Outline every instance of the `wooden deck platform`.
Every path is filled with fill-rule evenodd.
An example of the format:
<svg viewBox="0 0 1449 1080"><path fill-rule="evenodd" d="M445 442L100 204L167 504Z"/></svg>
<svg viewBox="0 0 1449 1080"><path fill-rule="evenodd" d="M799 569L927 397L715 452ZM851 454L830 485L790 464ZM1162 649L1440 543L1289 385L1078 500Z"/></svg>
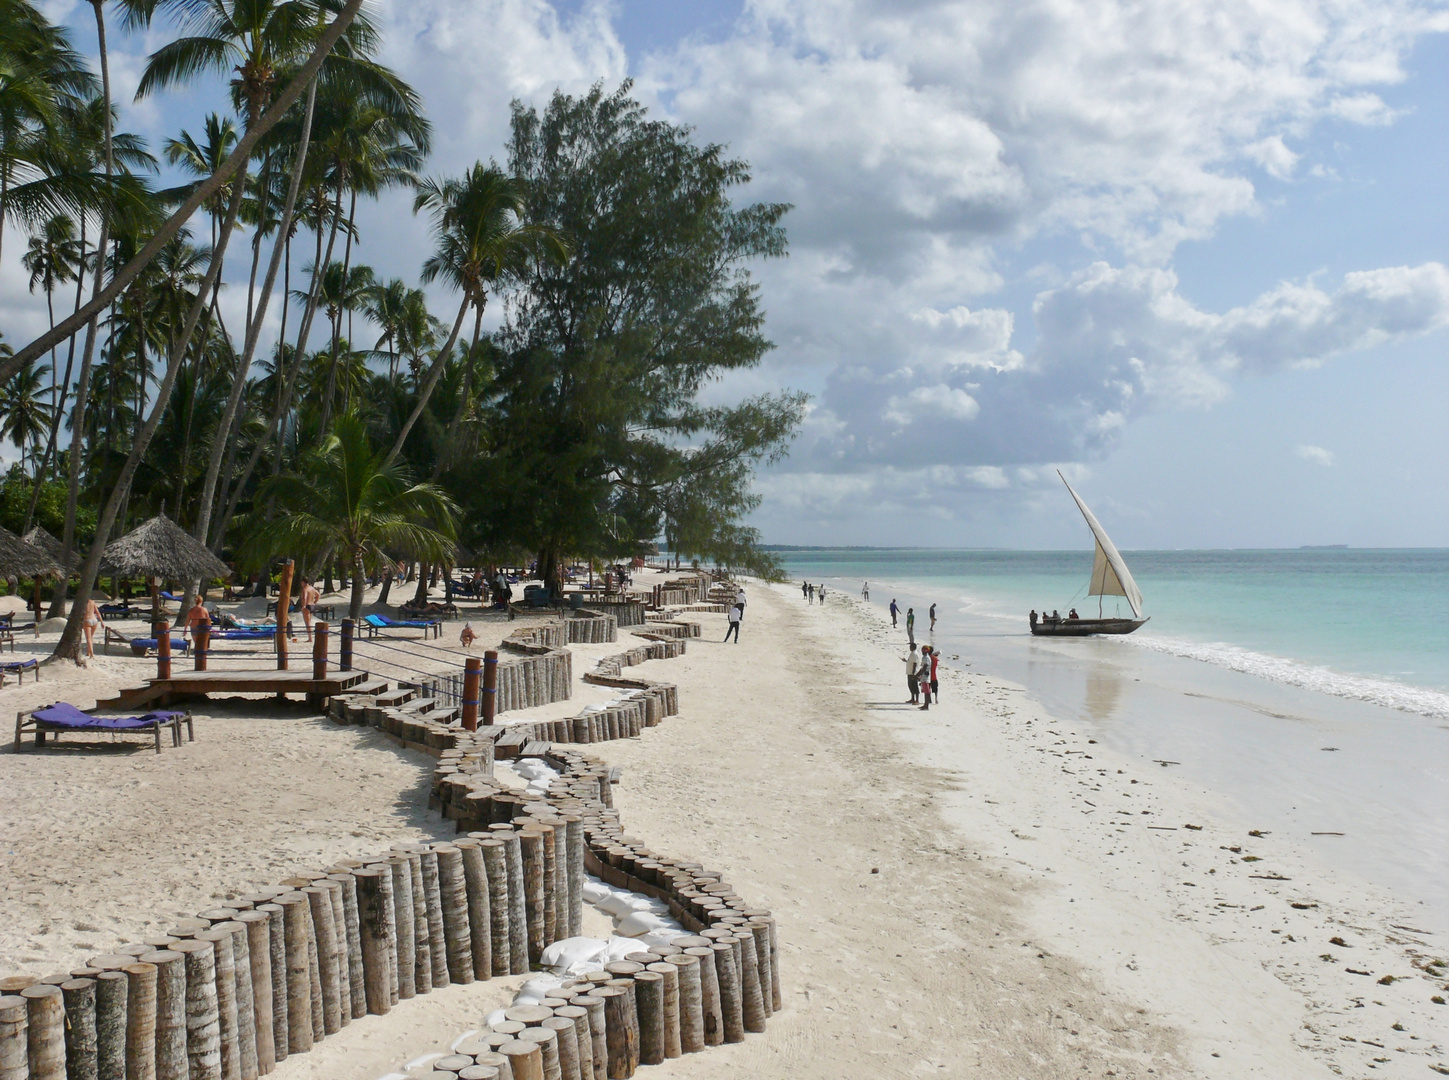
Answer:
<svg viewBox="0 0 1449 1080"><path fill-rule="evenodd" d="M305 669L281 671L264 669L173 672L170 679L151 679L146 686L122 689L117 698L97 703L102 708L128 708L155 703L165 705L178 698L207 696L211 694L248 694L303 695L308 701L320 706L327 698L339 695L371 678L365 670L332 672L323 680L313 680L310 665Z"/></svg>

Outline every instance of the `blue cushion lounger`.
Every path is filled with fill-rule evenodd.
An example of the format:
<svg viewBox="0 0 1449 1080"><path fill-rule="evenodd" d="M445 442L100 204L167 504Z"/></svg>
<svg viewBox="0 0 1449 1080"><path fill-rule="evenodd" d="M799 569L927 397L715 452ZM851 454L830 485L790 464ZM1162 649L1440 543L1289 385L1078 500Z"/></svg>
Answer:
<svg viewBox="0 0 1449 1080"><path fill-rule="evenodd" d="M38 682L39 662L36 657L23 660L0 663L0 687L3 687L6 675L11 674L16 676L22 686L24 672L33 671Z"/></svg>
<svg viewBox="0 0 1449 1080"><path fill-rule="evenodd" d="M425 635L429 631L436 631L440 637L441 631L441 621L416 619L412 620L395 620L385 615L371 614L363 617L363 622L369 631L369 636L374 636L380 631L386 629L424 629Z"/></svg>
<svg viewBox="0 0 1449 1080"><path fill-rule="evenodd" d="M35 745L43 745L45 734L66 731L92 731L109 732L113 738L118 734L133 732L149 732L153 734L156 754L161 752L160 731L163 726L171 727L173 746L180 746L180 725L184 721L194 742L194 730L190 713L171 711L155 711L133 717L100 717L87 713L68 703L56 703L49 706L18 714L15 735L15 749L19 751L23 733L27 729L35 731Z"/></svg>
<svg viewBox="0 0 1449 1080"><path fill-rule="evenodd" d="M210 634L211 639L238 640L270 640L275 638L277 630L275 626L259 626L257 627L240 627L229 629L212 630Z"/></svg>
<svg viewBox="0 0 1449 1080"><path fill-rule="evenodd" d="M130 639L129 643L134 654L139 656L143 656L150 652L156 651L159 645L158 639L154 637ZM173 653L188 653L190 648L190 639L171 637L171 647Z"/></svg>

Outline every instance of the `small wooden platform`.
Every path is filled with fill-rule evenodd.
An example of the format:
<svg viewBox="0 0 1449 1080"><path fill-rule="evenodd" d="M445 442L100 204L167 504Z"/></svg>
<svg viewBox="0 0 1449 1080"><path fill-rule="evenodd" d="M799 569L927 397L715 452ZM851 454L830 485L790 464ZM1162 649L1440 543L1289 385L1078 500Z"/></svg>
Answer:
<svg viewBox="0 0 1449 1080"><path fill-rule="evenodd" d="M117 698L97 703L101 708L127 708L158 702L163 705L182 697L206 697L211 694L249 694L304 695L308 701L319 705L328 698L339 695L371 678L367 671L334 672L321 681L313 679L309 668L300 670L270 670L264 669L173 672L171 679L151 679L146 686L121 690Z"/></svg>

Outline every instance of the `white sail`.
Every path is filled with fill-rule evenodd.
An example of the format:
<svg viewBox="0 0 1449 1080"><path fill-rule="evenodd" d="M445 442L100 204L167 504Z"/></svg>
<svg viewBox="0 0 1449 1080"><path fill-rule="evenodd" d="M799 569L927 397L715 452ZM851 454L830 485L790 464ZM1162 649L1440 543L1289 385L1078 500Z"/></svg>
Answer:
<svg viewBox="0 0 1449 1080"><path fill-rule="evenodd" d="M1132 609L1134 617L1141 618L1142 596L1119 552L1095 516L1058 470L1058 474L1080 510L1095 537L1096 545L1091 583L1088 595L1112 595L1125 597Z"/></svg>

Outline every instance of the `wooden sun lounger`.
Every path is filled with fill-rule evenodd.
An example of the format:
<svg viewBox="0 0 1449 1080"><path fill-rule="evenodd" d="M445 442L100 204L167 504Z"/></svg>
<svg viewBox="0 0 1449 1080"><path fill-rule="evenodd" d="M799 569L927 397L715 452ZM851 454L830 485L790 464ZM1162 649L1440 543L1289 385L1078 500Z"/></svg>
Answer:
<svg viewBox="0 0 1449 1080"><path fill-rule="evenodd" d="M37 682L39 678L39 661L34 658L24 660L0 663L0 687L4 687L6 675L13 675L17 678L19 685L23 685L23 676L28 671L32 672Z"/></svg>

